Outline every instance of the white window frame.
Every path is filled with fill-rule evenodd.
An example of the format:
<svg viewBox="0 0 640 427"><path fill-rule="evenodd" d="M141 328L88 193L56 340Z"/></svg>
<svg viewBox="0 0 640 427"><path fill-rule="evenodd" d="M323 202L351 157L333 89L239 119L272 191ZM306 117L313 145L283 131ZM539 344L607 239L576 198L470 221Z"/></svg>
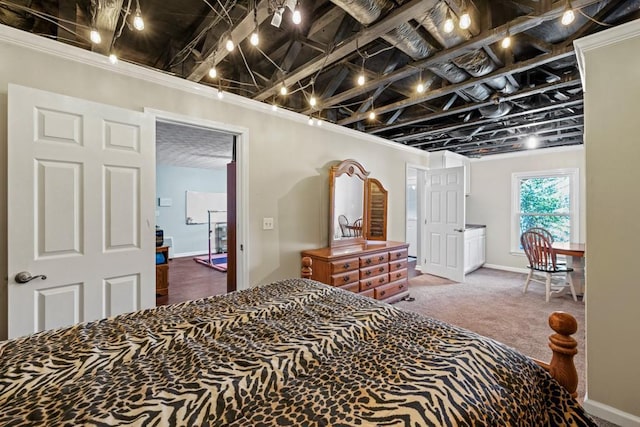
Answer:
<svg viewBox="0 0 640 427"><path fill-rule="evenodd" d="M511 215L512 219L511 230L511 254L525 254L520 247L520 196L521 181L527 179L536 178L569 177L570 183L570 210L569 214L570 224L570 238L572 242L578 242L580 229L579 218L579 168L560 169L528 172L518 172L512 174L512 202Z"/></svg>

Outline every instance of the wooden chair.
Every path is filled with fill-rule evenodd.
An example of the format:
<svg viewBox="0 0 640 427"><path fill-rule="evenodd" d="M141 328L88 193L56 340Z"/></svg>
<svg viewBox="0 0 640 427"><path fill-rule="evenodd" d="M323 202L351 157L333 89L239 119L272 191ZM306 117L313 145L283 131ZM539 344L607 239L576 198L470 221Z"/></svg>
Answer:
<svg viewBox="0 0 640 427"><path fill-rule="evenodd" d="M525 283L523 293L527 291L529 284L532 280L545 284L546 294L546 301L548 302L551 294L557 294L563 292L568 285L574 300L577 301L575 290L572 281L570 273L574 270L568 267L556 264L556 257L549 240L546 236L535 231L527 230L520 236L521 244L530 264L528 267L530 270ZM555 275L562 275L562 285L558 284L552 290L552 277ZM546 275L546 281L539 280L533 277L536 272Z"/></svg>
<svg viewBox="0 0 640 427"><path fill-rule="evenodd" d="M349 223L349 222L346 216L342 214L338 216L338 221L341 231L342 237L351 237L351 235L350 231L347 227Z"/></svg>
<svg viewBox="0 0 640 427"><path fill-rule="evenodd" d="M362 218L358 218L358 219L354 221L352 228L353 231L355 236L358 237L362 236Z"/></svg>
<svg viewBox="0 0 640 427"><path fill-rule="evenodd" d="M553 235L546 229L541 227L533 227L526 230L536 232L545 236L550 243L553 243L554 241Z"/></svg>

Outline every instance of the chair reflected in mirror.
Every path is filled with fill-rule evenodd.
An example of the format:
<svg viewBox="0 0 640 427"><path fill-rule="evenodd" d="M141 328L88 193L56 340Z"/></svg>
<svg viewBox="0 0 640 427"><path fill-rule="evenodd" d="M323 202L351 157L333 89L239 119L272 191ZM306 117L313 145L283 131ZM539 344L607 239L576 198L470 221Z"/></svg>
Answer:
<svg viewBox="0 0 640 427"><path fill-rule="evenodd" d="M521 235L520 239L522 247L530 263L528 267L530 269L524 286L523 293L526 293L530 282L534 281L546 284L545 285L546 302L548 302L551 294L559 294L565 291L566 287L569 287L574 301L577 301L575 290L570 273L573 269L557 263L556 259L556 255L552 247L552 243L547 236L535 231L527 230ZM552 278L556 275L561 275L561 282L552 284ZM537 274L545 275L545 281L533 277Z"/></svg>
<svg viewBox="0 0 640 427"><path fill-rule="evenodd" d="M362 235L362 218L358 218L358 219L354 221L353 225L351 226L351 230L353 234L354 237L361 237Z"/></svg>
<svg viewBox="0 0 640 427"><path fill-rule="evenodd" d="M342 214L338 216L338 221L340 228L342 236L343 237L350 237L350 231L348 228L349 223L348 219L344 214L343 216Z"/></svg>

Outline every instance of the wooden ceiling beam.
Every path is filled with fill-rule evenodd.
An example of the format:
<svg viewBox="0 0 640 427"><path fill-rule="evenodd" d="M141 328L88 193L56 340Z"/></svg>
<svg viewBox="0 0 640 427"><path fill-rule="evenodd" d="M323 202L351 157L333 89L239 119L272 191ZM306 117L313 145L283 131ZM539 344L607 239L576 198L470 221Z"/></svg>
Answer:
<svg viewBox="0 0 640 427"><path fill-rule="evenodd" d="M557 48L551 53L535 57L529 60L520 62L498 69L493 72L481 77L471 78L460 83L448 85L441 88L429 91L422 95L409 98L386 105L378 108L379 113L385 113L400 108L411 106L422 102L451 94L494 79L514 73L521 72L561 59L574 55L573 46ZM337 122L342 125L350 124L365 119L366 115L357 113L351 116Z"/></svg>
<svg viewBox="0 0 640 427"><path fill-rule="evenodd" d="M187 75L187 80L199 82L206 75L211 67L216 65L222 61L229 53L221 44L225 40L219 40L219 43L215 44L206 52L202 56L202 61L195 66ZM245 17L236 25L230 31L230 35L233 41L237 44L248 37L253 31L255 26L254 21L253 11L249 11ZM269 16L268 0L261 0L257 5L257 21L259 25L266 20Z"/></svg>
<svg viewBox="0 0 640 427"><path fill-rule="evenodd" d="M337 44L333 50L325 55L321 55L313 59L303 66L296 70L286 77L286 81L291 82L296 82L301 80L338 61L347 55L355 51L359 48L371 42L395 28L400 24L408 21L414 17L425 12L434 6L438 0L413 0L391 12L388 16L376 23L363 29L355 35ZM254 96L255 100L263 101L273 95L278 89L278 85L275 81L272 85Z"/></svg>
<svg viewBox="0 0 640 427"><path fill-rule="evenodd" d="M390 74L368 82L363 86L355 87L336 95L329 99L323 101L323 105L328 107L348 100L375 89L376 87L404 79L418 72L422 68L426 68L449 61L465 53L473 51L498 42L506 35L507 31L512 35L521 33L537 26L544 22L554 19L558 19L564 11L565 3L558 0L548 12L535 16L528 15L516 18L500 26L484 31L480 34L452 48L438 52L430 57L415 61ZM574 8L587 6L604 0L573 0Z"/></svg>
<svg viewBox="0 0 640 427"><path fill-rule="evenodd" d="M476 127L480 125L491 123L501 122L524 116L531 114L535 114L552 110L568 108L583 104L583 99L581 98L561 103L554 103L533 109L511 114L498 118L493 118L479 119L455 125L445 126L425 132L423 133L434 135L436 134L449 132L467 127ZM421 141L414 143L410 143L407 145L416 146L422 146L430 143L430 141ZM395 142L403 138L394 139Z"/></svg>
<svg viewBox="0 0 640 427"><path fill-rule="evenodd" d="M423 123L443 118L448 116L461 114L476 110L483 107L487 107L496 104L494 99L485 102L462 106L420 117L404 120L394 125L382 127L370 130L370 133L378 133L420 123ZM582 83L579 76L573 76L562 81L549 84L545 84L522 90L514 94L501 98L499 102L505 102L518 100L549 91L578 86ZM400 142L416 139L426 136L434 132L444 131L447 127L411 134L396 138L393 140Z"/></svg>
<svg viewBox="0 0 640 427"><path fill-rule="evenodd" d="M93 24L101 36L101 43L98 44L92 43L92 51L108 55L111 49L123 4L123 0L97 0L95 3L92 1Z"/></svg>

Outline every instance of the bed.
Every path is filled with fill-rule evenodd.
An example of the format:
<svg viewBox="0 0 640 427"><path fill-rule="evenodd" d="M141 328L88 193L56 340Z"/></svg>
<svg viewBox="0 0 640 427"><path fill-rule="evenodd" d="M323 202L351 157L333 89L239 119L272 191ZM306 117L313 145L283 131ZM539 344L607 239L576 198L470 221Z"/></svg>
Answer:
<svg viewBox="0 0 640 427"><path fill-rule="evenodd" d="M571 394L534 361L500 343L456 327L361 296L306 279L289 279L225 295L154 308L7 341L0 344L0 425L58 425L249 426L272 425L318 426L519 425L594 425Z"/></svg>

